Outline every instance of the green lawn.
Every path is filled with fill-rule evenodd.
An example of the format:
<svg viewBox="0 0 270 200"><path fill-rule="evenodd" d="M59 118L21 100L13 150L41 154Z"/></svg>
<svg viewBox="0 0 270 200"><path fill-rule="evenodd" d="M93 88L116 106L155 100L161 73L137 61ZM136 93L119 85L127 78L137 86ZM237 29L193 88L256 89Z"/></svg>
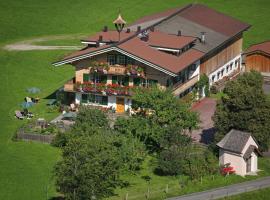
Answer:
<svg viewBox="0 0 270 200"><path fill-rule="evenodd" d="M262 200L269 200L270 194L270 188L266 188L268 189L262 189L257 191L245 193L243 194L234 196L221 199L219 200L247 200L251 199Z"/></svg>
<svg viewBox="0 0 270 200"><path fill-rule="evenodd" d="M0 49L0 81L1 102L0 111L1 115L0 122L0 199L36 199L46 199L47 191L50 197L55 194L51 173L54 164L61 156L58 150L47 145L37 143L19 142L13 142L11 139L19 125L24 122L19 121L14 118L14 111L27 95L26 88L34 86L41 88L42 92L39 96L43 98L52 93L74 74L73 69L67 66L55 68L51 66L52 62L62 57L68 51L44 51L10 52ZM155 2L148 0L135 0L131 1L121 0L107 0L91 1L83 0L76 2L69 0L50 0L44 1L24 0L2 1L0 3L0 47L13 42L40 37L59 35L85 35L98 31L105 25L112 27L112 21L116 16L120 6L124 18L129 22L145 15L170 8L183 5L191 1L185 0L155 0ZM244 2L240 0L231 0L221 1L204 0L196 2L206 3L211 7L253 24L253 28L245 35L245 46L268 39L270 32L270 25L268 21L270 17L268 0L249 0ZM47 100L42 100L41 104L34 106L33 111L41 117L52 118L57 114L47 112L45 104ZM157 187L163 188L169 181L178 182L172 178L164 177L156 177L155 182ZM141 184L133 194L143 193L143 183L138 177L133 181ZM63 39L62 41L54 40L56 44L75 44L73 39ZM124 194L126 189L119 193Z"/></svg>
<svg viewBox="0 0 270 200"><path fill-rule="evenodd" d="M219 175L202 177L202 180L194 181L186 181L187 185L183 188L180 189L179 183L180 179L183 180L187 180L187 177L183 176L174 177L166 176L158 176L153 173L151 166L150 161L145 162L142 170L138 174L123 176L123 179L129 181L130 186L125 188L120 188L116 190L116 195L113 197L107 199L110 200L114 200L123 199L128 192L129 199L135 199L137 200L144 199L147 192L148 186L150 189L150 200L161 200L167 197L171 197L196 192L213 188L220 187L232 184L255 179L259 177L266 176L270 176L270 159L264 159L259 159L259 168L263 170L263 171L259 173L259 176L247 176L244 178L239 176L233 175L225 177ZM153 179L151 179L150 185L141 177L143 176L149 176ZM167 184L169 189L167 194L164 192Z"/></svg>

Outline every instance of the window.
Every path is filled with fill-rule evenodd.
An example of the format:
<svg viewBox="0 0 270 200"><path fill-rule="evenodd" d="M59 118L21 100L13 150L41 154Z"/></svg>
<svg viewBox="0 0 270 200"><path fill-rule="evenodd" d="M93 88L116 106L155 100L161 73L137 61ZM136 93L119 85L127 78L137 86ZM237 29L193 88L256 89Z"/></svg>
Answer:
<svg viewBox="0 0 270 200"><path fill-rule="evenodd" d="M223 77L224 73L224 69L222 69L221 73L221 77Z"/></svg>
<svg viewBox="0 0 270 200"><path fill-rule="evenodd" d="M126 64L131 64L131 65L135 64L135 62L132 58L128 57L126 57Z"/></svg>
<svg viewBox="0 0 270 200"><path fill-rule="evenodd" d="M212 82L216 81L215 80L215 75L213 75L212 78Z"/></svg>
<svg viewBox="0 0 270 200"><path fill-rule="evenodd" d="M82 94L82 103L88 103L88 94Z"/></svg>
<svg viewBox="0 0 270 200"><path fill-rule="evenodd" d="M103 105L108 105L108 97L106 96L102 96L91 94L82 94L82 103L95 103Z"/></svg>
<svg viewBox="0 0 270 200"><path fill-rule="evenodd" d="M112 83L115 84L127 86L129 85L129 77L127 76L112 76Z"/></svg>
<svg viewBox="0 0 270 200"><path fill-rule="evenodd" d="M125 77L123 77L122 84L125 86L129 86L129 77L127 76Z"/></svg>
<svg viewBox="0 0 270 200"><path fill-rule="evenodd" d="M134 77L133 82L135 86L140 86L141 84L141 78L135 78Z"/></svg>
<svg viewBox="0 0 270 200"><path fill-rule="evenodd" d="M126 61L124 60L126 60L124 55L118 55L117 58L117 64L121 65L125 65L126 63Z"/></svg>
<svg viewBox="0 0 270 200"><path fill-rule="evenodd" d="M103 105L108 105L108 97L106 96L100 96L96 95L95 103L97 103Z"/></svg>
<svg viewBox="0 0 270 200"><path fill-rule="evenodd" d="M230 70L232 70L233 63L231 63L230 66Z"/></svg>
<svg viewBox="0 0 270 200"><path fill-rule="evenodd" d="M91 79L90 78L89 74L85 73L83 75L83 82L87 82Z"/></svg>
<svg viewBox="0 0 270 200"><path fill-rule="evenodd" d="M227 65L226 68L226 73L228 73L229 69L229 65Z"/></svg>
<svg viewBox="0 0 270 200"><path fill-rule="evenodd" d="M173 85L173 81L169 78L168 80L167 78L167 85L166 83L167 87L168 87Z"/></svg>
<svg viewBox="0 0 270 200"><path fill-rule="evenodd" d="M112 82L113 84L117 84L117 76L112 76Z"/></svg>
<svg viewBox="0 0 270 200"><path fill-rule="evenodd" d="M218 72L217 75L217 80L219 80L220 76L220 72Z"/></svg>
<svg viewBox="0 0 270 200"><path fill-rule="evenodd" d="M109 64L110 65L115 65L116 63L116 55L110 55L110 53L107 57L107 61Z"/></svg>
<svg viewBox="0 0 270 200"><path fill-rule="evenodd" d="M148 82L148 86L152 86L157 85L158 81L157 80L149 79Z"/></svg>
<svg viewBox="0 0 270 200"><path fill-rule="evenodd" d="M96 74L92 77L90 77L93 82L98 83L102 83L106 84L107 82L107 75L102 75Z"/></svg>
<svg viewBox="0 0 270 200"><path fill-rule="evenodd" d="M106 75L102 75L100 79L101 83L106 84L107 82L107 76Z"/></svg>

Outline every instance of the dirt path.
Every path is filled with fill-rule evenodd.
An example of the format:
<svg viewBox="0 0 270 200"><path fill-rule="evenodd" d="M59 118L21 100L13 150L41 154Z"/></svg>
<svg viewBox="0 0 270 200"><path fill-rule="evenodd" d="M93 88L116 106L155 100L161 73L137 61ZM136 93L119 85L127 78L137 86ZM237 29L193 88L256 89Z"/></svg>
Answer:
<svg viewBox="0 0 270 200"><path fill-rule="evenodd" d="M22 41L10 44L4 46L3 49L9 51L20 51L39 50L77 50L82 48L82 46L62 46L46 45L36 44L36 43L54 40L69 39L79 38L79 36L73 36L69 35L67 36L53 36L43 37L27 40Z"/></svg>
<svg viewBox="0 0 270 200"><path fill-rule="evenodd" d="M214 114L216 106L216 102L214 99L208 98L204 98L204 99L194 105L193 105L192 109L193 111L197 111L199 114L200 122L199 127L200 125L200 128L196 130L193 130L191 134L192 137L195 141L200 142L205 144L209 144L213 139L215 131L214 128L214 124L212 120L212 117Z"/></svg>

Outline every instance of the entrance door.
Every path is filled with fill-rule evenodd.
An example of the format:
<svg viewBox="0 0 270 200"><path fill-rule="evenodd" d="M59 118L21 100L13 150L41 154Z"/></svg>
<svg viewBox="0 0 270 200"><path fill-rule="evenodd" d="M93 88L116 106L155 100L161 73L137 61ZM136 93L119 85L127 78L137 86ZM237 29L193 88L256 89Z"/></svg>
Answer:
<svg viewBox="0 0 270 200"><path fill-rule="evenodd" d="M119 113L123 113L125 110L125 105L124 98L121 98L117 97L116 100L116 112Z"/></svg>
<svg viewBox="0 0 270 200"><path fill-rule="evenodd" d="M249 172L251 172L251 157L249 157L246 162L246 170L247 174Z"/></svg>

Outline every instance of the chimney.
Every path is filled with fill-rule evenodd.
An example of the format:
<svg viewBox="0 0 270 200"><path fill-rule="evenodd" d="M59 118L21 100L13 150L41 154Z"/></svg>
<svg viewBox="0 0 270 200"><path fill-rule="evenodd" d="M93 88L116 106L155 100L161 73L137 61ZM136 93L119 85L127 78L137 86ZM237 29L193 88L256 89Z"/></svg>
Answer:
<svg viewBox="0 0 270 200"><path fill-rule="evenodd" d="M150 31L153 32L154 32L154 27L152 27L154 26L150 27Z"/></svg>
<svg viewBox="0 0 270 200"><path fill-rule="evenodd" d="M177 36L181 36L181 30L178 30L177 35Z"/></svg>
<svg viewBox="0 0 270 200"><path fill-rule="evenodd" d="M107 32L108 30L108 26L104 26L103 31L103 32Z"/></svg>
<svg viewBox="0 0 270 200"><path fill-rule="evenodd" d="M149 35L145 35L140 39L143 41L147 42L149 39Z"/></svg>
<svg viewBox="0 0 270 200"><path fill-rule="evenodd" d="M100 45L99 41L97 41L96 43L96 47L97 49Z"/></svg>
<svg viewBox="0 0 270 200"><path fill-rule="evenodd" d="M137 32L140 32L141 30L141 26L137 26Z"/></svg>
<svg viewBox="0 0 270 200"><path fill-rule="evenodd" d="M126 33L130 33L130 28L127 28Z"/></svg>
<svg viewBox="0 0 270 200"><path fill-rule="evenodd" d="M99 37L98 41L102 41L103 40L103 36L101 35L99 35Z"/></svg>
<svg viewBox="0 0 270 200"><path fill-rule="evenodd" d="M206 39L205 32L201 32L201 36L200 39L201 43L205 43L206 41Z"/></svg>

